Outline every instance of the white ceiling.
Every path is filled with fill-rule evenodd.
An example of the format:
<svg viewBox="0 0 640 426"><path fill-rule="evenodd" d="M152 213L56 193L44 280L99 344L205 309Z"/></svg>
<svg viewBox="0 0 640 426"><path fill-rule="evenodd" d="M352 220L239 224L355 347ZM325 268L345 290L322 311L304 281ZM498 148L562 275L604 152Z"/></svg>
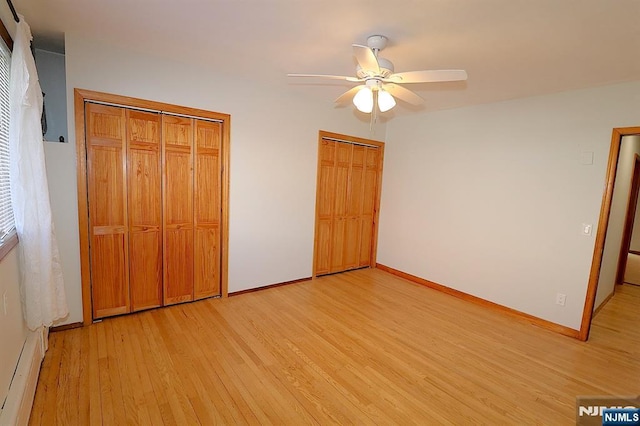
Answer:
<svg viewBox="0 0 640 426"><path fill-rule="evenodd" d="M465 83L422 84L409 86L427 100L423 110L450 108L640 79L640 0L355 0L14 0L15 6L31 26L37 43L44 48L61 49L64 32L74 32L85 37L118 45L151 55L186 61L216 70L218 76L232 74L264 84L289 84L292 90L318 98L333 99L351 86L347 83L312 81L286 81L287 72L355 75L351 43L366 44L367 35L386 34L391 44L380 54L394 63L397 72L427 69L466 69L470 79ZM412 111L404 105L401 111Z"/></svg>

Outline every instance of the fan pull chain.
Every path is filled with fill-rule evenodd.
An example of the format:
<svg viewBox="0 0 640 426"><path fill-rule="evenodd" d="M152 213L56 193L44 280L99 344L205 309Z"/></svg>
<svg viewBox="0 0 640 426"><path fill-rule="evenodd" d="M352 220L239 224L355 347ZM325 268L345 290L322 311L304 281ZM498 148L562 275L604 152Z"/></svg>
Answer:
<svg viewBox="0 0 640 426"><path fill-rule="evenodd" d="M371 115L370 126L370 133L371 135L375 134L374 126L377 122L378 104L378 90L373 90L373 107Z"/></svg>
<svg viewBox="0 0 640 426"><path fill-rule="evenodd" d="M378 103L378 94L379 94L378 90L373 90L373 108L371 116L370 129L370 135L374 136L375 132L375 124L377 123ZM377 61L378 55L380 49L376 48L371 48Z"/></svg>

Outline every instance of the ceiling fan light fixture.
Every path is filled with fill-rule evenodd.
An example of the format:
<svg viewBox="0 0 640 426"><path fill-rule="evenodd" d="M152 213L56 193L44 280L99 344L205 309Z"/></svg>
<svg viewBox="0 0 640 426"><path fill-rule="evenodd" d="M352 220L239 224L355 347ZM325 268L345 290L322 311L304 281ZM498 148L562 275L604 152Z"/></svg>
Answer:
<svg viewBox="0 0 640 426"><path fill-rule="evenodd" d="M353 97L353 103L360 112L367 113L372 113L374 103L372 90L368 87L364 87Z"/></svg>
<svg viewBox="0 0 640 426"><path fill-rule="evenodd" d="M367 45L352 44L353 55L356 60L356 77L310 74L287 74L291 77L319 77L350 82L360 84L343 93L334 101L339 104L344 104L351 98L355 107L360 111L367 114L372 113L372 123L376 121L376 112L384 113L394 108L398 99L409 104L417 106L424 104L424 99L402 85L413 83L435 83L461 81L467 80L468 76L465 70L455 69L410 71L395 73L393 63L378 54L386 47L388 40L384 35L372 35L367 40Z"/></svg>
<svg viewBox="0 0 640 426"><path fill-rule="evenodd" d="M382 89L378 90L378 107L381 112L385 112L390 110L396 106L396 102L393 96L388 92Z"/></svg>

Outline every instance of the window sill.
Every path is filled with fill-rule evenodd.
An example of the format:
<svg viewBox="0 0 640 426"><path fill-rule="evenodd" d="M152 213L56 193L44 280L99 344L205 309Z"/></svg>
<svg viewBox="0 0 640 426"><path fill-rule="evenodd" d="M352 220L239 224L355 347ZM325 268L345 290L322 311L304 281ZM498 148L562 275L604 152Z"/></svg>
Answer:
<svg viewBox="0 0 640 426"><path fill-rule="evenodd" d="M18 243L18 238L17 233L14 232L14 233L7 237L7 238L0 246L0 262Z"/></svg>

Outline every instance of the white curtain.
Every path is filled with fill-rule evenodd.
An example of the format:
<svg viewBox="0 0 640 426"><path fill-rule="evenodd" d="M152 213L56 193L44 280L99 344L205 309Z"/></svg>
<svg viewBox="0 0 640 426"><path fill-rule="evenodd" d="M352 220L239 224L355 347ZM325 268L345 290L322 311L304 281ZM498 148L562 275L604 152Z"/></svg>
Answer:
<svg viewBox="0 0 640 426"><path fill-rule="evenodd" d="M68 312L57 243L52 218L45 164L41 117L43 105L43 98L37 75L34 59L30 49L31 30L22 15L17 26L11 62L10 87L10 124L9 131L12 204L19 241L21 292L24 316L28 327L34 331L43 326L51 326L53 322L66 316Z"/></svg>

